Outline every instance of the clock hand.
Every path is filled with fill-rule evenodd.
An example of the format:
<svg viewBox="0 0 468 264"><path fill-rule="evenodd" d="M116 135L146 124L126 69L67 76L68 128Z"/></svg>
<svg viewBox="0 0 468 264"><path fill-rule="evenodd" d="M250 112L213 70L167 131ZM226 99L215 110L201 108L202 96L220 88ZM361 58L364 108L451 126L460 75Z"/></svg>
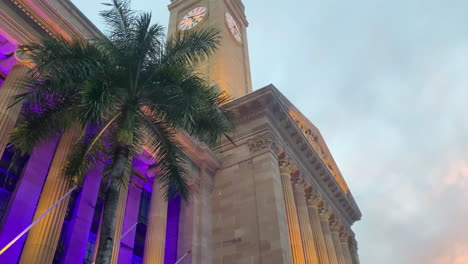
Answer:
<svg viewBox="0 0 468 264"><path fill-rule="evenodd" d="M192 19L197 18L203 15L196 15L192 16L186 17L191 19L194 20Z"/></svg>

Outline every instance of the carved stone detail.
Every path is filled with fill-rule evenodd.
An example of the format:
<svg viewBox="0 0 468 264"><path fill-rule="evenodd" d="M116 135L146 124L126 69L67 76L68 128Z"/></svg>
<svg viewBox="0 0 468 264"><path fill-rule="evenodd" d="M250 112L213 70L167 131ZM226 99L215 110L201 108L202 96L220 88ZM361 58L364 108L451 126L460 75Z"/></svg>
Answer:
<svg viewBox="0 0 468 264"><path fill-rule="evenodd" d="M306 184L305 187L305 194L308 206L310 206L318 209L323 202L323 200L319 193L312 185L308 184Z"/></svg>
<svg viewBox="0 0 468 264"><path fill-rule="evenodd" d="M292 167L290 168L291 180L293 184L300 184L304 183L304 182L303 178L299 170L294 167Z"/></svg>
<svg viewBox="0 0 468 264"><path fill-rule="evenodd" d="M267 133L260 135L250 139L247 142L249 148L251 152L252 153L256 153L263 150L267 150L272 152L273 153L278 153L278 145L276 141L271 133Z"/></svg>
<svg viewBox="0 0 468 264"><path fill-rule="evenodd" d="M341 224L335 220L330 220L330 228L332 232L334 232L339 233L342 228Z"/></svg>
<svg viewBox="0 0 468 264"><path fill-rule="evenodd" d="M333 214L332 212L326 204L323 204L323 206L319 208L319 214L322 221L326 221L328 222Z"/></svg>

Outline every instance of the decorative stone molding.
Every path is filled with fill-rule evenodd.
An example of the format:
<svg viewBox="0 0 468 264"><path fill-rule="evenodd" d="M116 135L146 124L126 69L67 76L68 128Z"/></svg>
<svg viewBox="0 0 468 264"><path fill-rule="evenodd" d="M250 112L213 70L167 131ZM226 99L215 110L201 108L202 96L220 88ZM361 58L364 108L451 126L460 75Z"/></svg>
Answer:
<svg viewBox="0 0 468 264"><path fill-rule="evenodd" d="M343 227L340 231L339 236L342 243L344 243L348 244L350 240L350 236L348 231L347 231L345 227Z"/></svg>
<svg viewBox="0 0 468 264"><path fill-rule="evenodd" d="M331 210L326 204L323 204L322 207L319 208L319 214L322 221L326 221L328 222L333 214Z"/></svg>
<svg viewBox="0 0 468 264"><path fill-rule="evenodd" d="M332 232L334 232L339 233L342 228L341 224L335 220L330 220L330 228Z"/></svg>
<svg viewBox="0 0 468 264"><path fill-rule="evenodd" d="M323 200L319 193L312 185L308 184L306 184L305 187L305 193L306 199L308 206L314 207L314 208L318 209L323 202Z"/></svg>
<svg viewBox="0 0 468 264"><path fill-rule="evenodd" d="M282 169L288 171L290 171L290 163L288 159L280 156L278 158L278 164L281 170Z"/></svg>
<svg viewBox="0 0 468 264"><path fill-rule="evenodd" d="M22 11L23 14L48 35L54 38L58 38L56 32L45 23L43 23L37 15L33 13L33 11L29 8L26 5L23 1L19 0L11 0L12 4Z"/></svg>
<svg viewBox="0 0 468 264"><path fill-rule="evenodd" d="M266 133L261 135L260 135L250 139L247 142L249 148L252 154L253 153L257 153L263 151L270 151L273 153L277 154L279 149L276 141L271 133Z"/></svg>
<svg viewBox="0 0 468 264"><path fill-rule="evenodd" d="M305 183L304 182L303 176L301 175L300 171L293 166L293 167L290 168L291 180L294 185L301 184Z"/></svg>

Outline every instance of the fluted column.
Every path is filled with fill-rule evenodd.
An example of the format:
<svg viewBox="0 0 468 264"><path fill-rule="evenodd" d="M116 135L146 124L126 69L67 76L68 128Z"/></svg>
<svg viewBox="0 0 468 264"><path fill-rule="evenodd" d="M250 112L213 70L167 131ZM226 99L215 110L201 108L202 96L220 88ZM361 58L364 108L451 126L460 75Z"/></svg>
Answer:
<svg viewBox="0 0 468 264"><path fill-rule="evenodd" d="M29 63L24 61L17 61L14 65L0 89L0 157L2 156L5 148L9 141L9 133L13 130L21 109L22 104L18 103L11 107L12 97L24 92L24 84L31 72Z"/></svg>
<svg viewBox="0 0 468 264"><path fill-rule="evenodd" d="M358 248L356 239L353 236L350 241L350 245L349 245L351 257L352 259L352 263L355 264L360 264L358 253Z"/></svg>
<svg viewBox="0 0 468 264"><path fill-rule="evenodd" d="M292 253L293 263L296 264L301 263L305 263L305 259L301 235L300 227L294 195L293 189L291 181L290 166L289 161L284 158L285 157L280 157L279 163L280 169L280 175L282 183L284 197L285 203L288 226L289 232L290 244Z"/></svg>
<svg viewBox="0 0 468 264"><path fill-rule="evenodd" d="M346 264L344 256L344 253L341 245L340 234L340 225L339 223L335 221L331 221L330 224L332 235L333 241L335 246L335 250L337 255L338 263L341 264Z"/></svg>
<svg viewBox="0 0 468 264"><path fill-rule="evenodd" d="M340 233L340 238L341 244L343 251L345 260L345 264L353 264L351 255L348 240L349 242L349 235L345 232L347 231L344 231Z"/></svg>
<svg viewBox="0 0 468 264"><path fill-rule="evenodd" d="M150 209L148 220L148 226L147 230L145 243L144 258L143 262L146 264L164 264L165 242L166 235L167 213L168 203L166 198L161 188L161 184L159 180L155 179L153 184L153 188L151 200Z"/></svg>
<svg viewBox="0 0 468 264"><path fill-rule="evenodd" d="M318 210L319 210L319 204L323 202L318 195L318 193L313 191L313 190L310 186L306 188L306 195L307 199L309 216L312 228L313 238L315 242L316 248L319 258L319 264L329 264L330 262L329 258L328 251L325 239Z"/></svg>
<svg viewBox="0 0 468 264"><path fill-rule="evenodd" d="M81 263L84 261L88 242L89 234L92 224L94 212L98 195L104 168L104 164L99 163L94 167L92 168L86 173L81 193L75 208L75 216L70 223L68 228L70 233L67 239L68 243L63 256L63 263Z"/></svg>
<svg viewBox="0 0 468 264"><path fill-rule="evenodd" d="M315 242L313 238L312 229L309 216L305 194L304 188L304 184L303 179L301 179L299 171L296 170L291 173L292 177L293 187L294 196L296 204L299 223L305 259L305 263L318 263L318 257Z"/></svg>
<svg viewBox="0 0 468 264"><path fill-rule="evenodd" d="M19 264L42 263L52 263L52 262L60 235L70 196L69 196L37 223L30 231L27 238ZM72 146L80 131L76 129L66 132L62 135L51 165L35 214L34 219L38 218L42 214L47 210L66 193L69 191L72 186L70 180L63 175L63 170L66 160L72 149Z"/></svg>
<svg viewBox="0 0 468 264"><path fill-rule="evenodd" d="M338 264L337 254L335 248L330 228L329 223L329 221L331 214L326 208L321 208L319 212L322 227L324 235L328 253L330 262L330 264Z"/></svg>
<svg viewBox="0 0 468 264"><path fill-rule="evenodd" d="M121 238L124 218L126 209L127 199L129 188L129 182L127 178L124 182L124 184L120 186L119 195L119 202L117 212L116 226L114 234L114 242ZM118 243L114 245L112 253L111 263L113 264L117 264L119 255L120 248L120 244Z"/></svg>
<svg viewBox="0 0 468 264"><path fill-rule="evenodd" d="M136 226L134 226L138 221L139 208L141 195L142 190L134 184L130 184L128 192L126 206L125 215L123 223L123 227L122 232L128 234L120 240L120 242L115 246L120 248L119 253L118 263L123 264L132 263L132 255L133 251L136 232Z"/></svg>
<svg viewBox="0 0 468 264"><path fill-rule="evenodd" d="M0 245L3 246L7 244L26 228L30 225L34 216L37 204L55 152L58 141L58 138L43 143L34 149L24 169L20 180L17 185L15 190L9 202L9 211L4 216L2 230L0 236ZM26 239L25 235L18 240L4 253L0 257L0 263L18 263L22 249Z"/></svg>

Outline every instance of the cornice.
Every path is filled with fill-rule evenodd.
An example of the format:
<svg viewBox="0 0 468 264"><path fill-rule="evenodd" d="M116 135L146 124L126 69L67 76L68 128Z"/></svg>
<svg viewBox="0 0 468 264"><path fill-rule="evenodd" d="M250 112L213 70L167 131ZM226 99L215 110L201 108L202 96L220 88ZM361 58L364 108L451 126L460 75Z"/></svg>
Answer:
<svg viewBox="0 0 468 264"><path fill-rule="evenodd" d="M37 10L31 6L32 3L28 3L28 1L24 0L10 0L10 1L14 7L15 6L20 12L22 12L29 21L31 23L35 26L39 27L45 34L55 38L60 35L57 31L50 27L48 22L46 21L45 21L44 17L39 15ZM69 37L68 34L64 36L62 37Z"/></svg>
<svg viewBox="0 0 468 264"><path fill-rule="evenodd" d="M74 38L82 38L101 37L102 33L68 0L55 0L51 1L41 0L4 0L9 2L12 7L18 11L17 13L22 16L24 20L38 32L44 35L56 38L64 38L70 40ZM21 25L16 21L9 21L11 31L16 32L6 32L17 36L17 43L24 44L38 40L35 36L30 34L27 29L23 29ZM66 19L74 19L80 23L76 26ZM65 14L61 14L52 4L59 6ZM87 32L80 32L77 27L85 28ZM18 33L21 32L24 36Z"/></svg>

